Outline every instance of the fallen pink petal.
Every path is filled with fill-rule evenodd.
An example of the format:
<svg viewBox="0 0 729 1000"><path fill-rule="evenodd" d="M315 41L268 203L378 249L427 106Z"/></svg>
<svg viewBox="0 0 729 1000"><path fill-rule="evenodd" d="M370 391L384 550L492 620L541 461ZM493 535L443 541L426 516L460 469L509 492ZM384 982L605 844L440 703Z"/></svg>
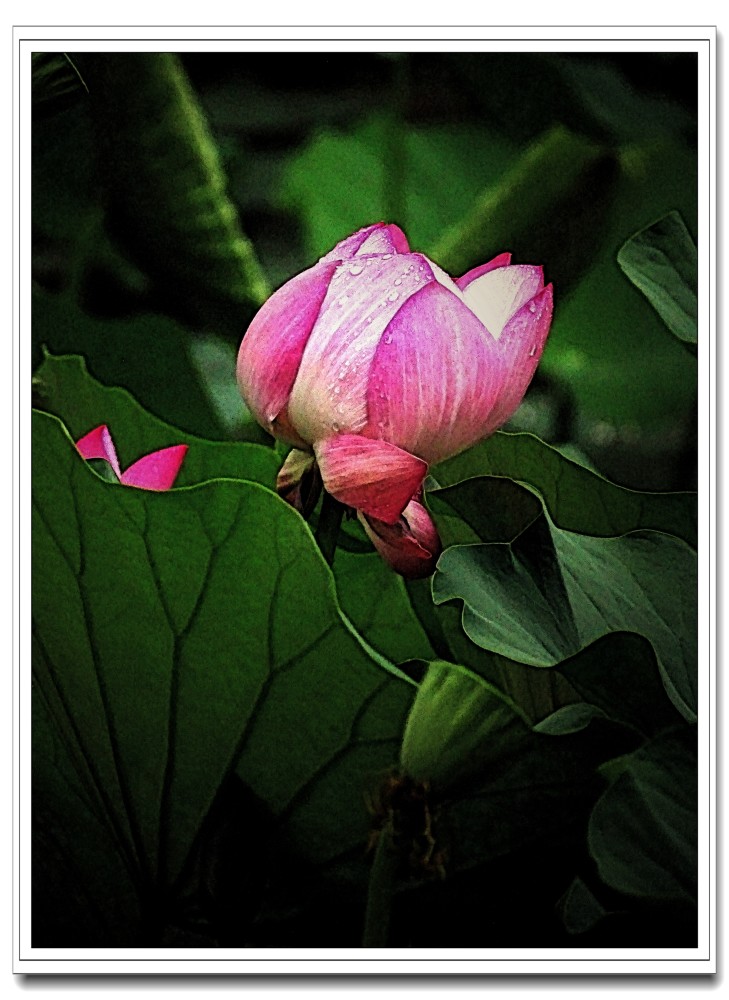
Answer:
<svg viewBox="0 0 729 1000"><path fill-rule="evenodd" d="M88 433L76 442L76 446L83 459L97 459L106 460L113 470L117 478L122 477L113 441L106 425L101 425Z"/></svg>
<svg viewBox="0 0 729 1000"><path fill-rule="evenodd" d="M188 449L187 445L176 445L153 452L137 460L122 473L119 464L113 440L107 426L101 425L85 435L76 442L76 448L84 459L101 459L107 461L121 484L151 491L166 491L172 488Z"/></svg>

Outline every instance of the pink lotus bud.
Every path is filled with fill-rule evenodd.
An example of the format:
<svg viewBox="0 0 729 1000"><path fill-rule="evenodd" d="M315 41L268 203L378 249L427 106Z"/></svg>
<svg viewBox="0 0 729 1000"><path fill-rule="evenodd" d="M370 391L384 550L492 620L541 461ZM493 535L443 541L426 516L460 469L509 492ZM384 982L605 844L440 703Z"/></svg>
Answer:
<svg viewBox="0 0 729 1000"><path fill-rule="evenodd" d="M434 571L435 565L442 548L436 528L426 508L417 500L413 499L408 504L398 521L393 525L360 515L360 520L367 534L382 557L402 576L413 579L428 576Z"/></svg>
<svg viewBox="0 0 729 1000"><path fill-rule="evenodd" d="M253 319L239 350L237 372L241 393L259 423L273 435L316 457L326 490L370 519L395 527L424 480L428 466L464 450L490 434L510 418L520 404L541 356L552 317L552 285L545 286L541 266L513 265L506 253L454 280L424 255L411 252L399 227L378 223L346 238L313 267L290 280L272 296ZM294 488L287 472L286 494Z"/></svg>
<svg viewBox="0 0 729 1000"><path fill-rule="evenodd" d="M101 425L88 433L76 442L76 448L84 459L102 459L107 461L121 484L154 491L165 491L171 489L188 449L188 445L176 445L149 454L136 461L123 473L121 472L114 444L107 426Z"/></svg>

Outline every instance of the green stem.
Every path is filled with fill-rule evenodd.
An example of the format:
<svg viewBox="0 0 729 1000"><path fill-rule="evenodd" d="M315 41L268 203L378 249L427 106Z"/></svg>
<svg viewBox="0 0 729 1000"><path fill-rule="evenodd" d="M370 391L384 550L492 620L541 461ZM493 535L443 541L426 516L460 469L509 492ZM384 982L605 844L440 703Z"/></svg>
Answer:
<svg viewBox="0 0 729 1000"><path fill-rule="evenodd" d="M380 948L387 946L391 907L399 861L399 857L392 842L392 825L389 821L381 832L377 842L369 880L363 939L363 947Z"/></svg>
<svg viewBox="0 0 729 1000"><path fill-rule="evenodd" d="M315 534L315 538L324 557L330 567L333 563L334 556L341 523L345 507L331 496L328 492L324 491L319 519Z"/></svg>

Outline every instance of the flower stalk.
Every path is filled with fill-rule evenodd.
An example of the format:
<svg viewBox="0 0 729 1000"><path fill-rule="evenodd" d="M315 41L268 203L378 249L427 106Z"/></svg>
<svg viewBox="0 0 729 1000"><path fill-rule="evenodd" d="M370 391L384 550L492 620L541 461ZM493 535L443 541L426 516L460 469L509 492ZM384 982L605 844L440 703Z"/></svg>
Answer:
<svg viewBox="0 0 729 1000"><path fill-rule="evenodd" d="M315 539L327 564L331 567L333 563L336 547L345 506L339 502L328 492L324 491L319 519L315 534Z"/></svg>

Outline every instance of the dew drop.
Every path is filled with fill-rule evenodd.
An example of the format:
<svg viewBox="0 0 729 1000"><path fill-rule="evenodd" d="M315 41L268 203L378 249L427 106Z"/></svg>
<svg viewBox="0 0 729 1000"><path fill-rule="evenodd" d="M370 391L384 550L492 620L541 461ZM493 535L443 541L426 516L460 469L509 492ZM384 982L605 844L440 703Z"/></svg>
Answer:
<svg viewBox="0 0 729 1000"><path fill-rule="evenodd" d="M337 386L334 387L334 392L335 394L339 394L341 391L341 387L337 385Z"/></svg>
<svg viewBox="0 0 729 1000"><path fill-rule="evenodd" d="M350 275L356 276L362 273L363 269L362 265L358 264L353 264L349 270Z"/></svg>
<svg viewBox="0 0 729 1000"><path fill-rule="evenodd" d="M399 286L402 284L402 280L401 278L397 278L396 280L395 278L394 284L395 286Z"/></svg>
<svg viewBox="0 0 729 1000"><path fill-rule="evenodd" d="M387 335L385 338L385 344L389 344L388 345L392 342L392 335Z"/></svg>
<svg viewBox="0 0 729 1000"><path fill-rule="evenodd" d="M333 422L331 426L334 432L338 432L340 428L340 426L337 422Z"/></svg>
<svg viewBox="0 0 729 1000"><path fill-rule="evenodd" d="M536 305L533 301L529 303L529 310L532 314L536 312Z"/></svg>
<svg viewBox="0 0 729 1000"><path fill-rule="evenodd" d="M388 260L392 258L392 254L388 254L383 254L381 258L383 260Z"/></svg>
<svg viewBox="0 0 729 1000"><path fill-rule="evenodd" d="M536 343L532 348L529 354L529 357L534 357L536 353L537 347Z"/></svg>
<svg viewBox="0 0 729 1000"><path fill-rule="evenodd" d="M393 290L387 297L389 302L394 302L399 298L399 294L398 292Z"/></svg>

